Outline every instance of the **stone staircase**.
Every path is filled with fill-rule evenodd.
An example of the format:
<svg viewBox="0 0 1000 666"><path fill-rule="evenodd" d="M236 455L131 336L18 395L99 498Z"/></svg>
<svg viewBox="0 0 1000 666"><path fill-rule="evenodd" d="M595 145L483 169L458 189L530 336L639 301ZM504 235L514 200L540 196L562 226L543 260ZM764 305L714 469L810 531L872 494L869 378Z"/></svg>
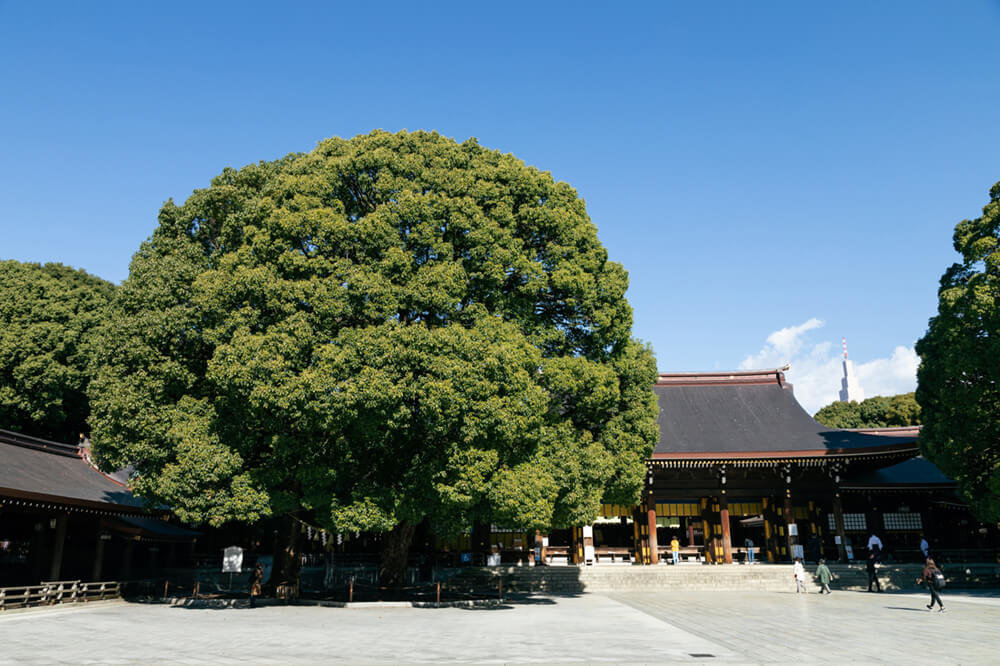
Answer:
<svg viewBox="0 0 1000 666"><path fill-rule="evenodd" d="M782 592L795 591L791 564L758 564L754 565L673 565L640 566L618 565L580 567L569 566L468 568L443 583L449 588L470 595L493 593L501 584L505 594L539 594L572 595L594 592L669 590L748 590ZM948 582L948 589L1000 588L1000 565L978 564L952 564L944 569ZM884 590L922 591L916 583L923 567L916 564L882 565L879 570L879 579ZM860 591L867 590L868 576L863 564L833 564L829 567L836 577L832 589ZM812 577L816 566L808 564L807 591L818 592L820 588Z"/></svg>

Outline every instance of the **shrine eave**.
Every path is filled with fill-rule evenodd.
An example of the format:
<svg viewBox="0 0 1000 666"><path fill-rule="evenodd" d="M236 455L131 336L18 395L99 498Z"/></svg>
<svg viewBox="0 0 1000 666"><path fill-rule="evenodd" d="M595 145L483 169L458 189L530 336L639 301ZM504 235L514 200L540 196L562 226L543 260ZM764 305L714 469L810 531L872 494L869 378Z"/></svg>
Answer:
<svg viewBox="0 0 1000 666"><path fill-rule="evenodd" d="M784 464L795 464L799 466L824 466L835 462L880 461L902 460L914 456L918 451L918 444L909 441L896 444L865 449L852 448L846 449L723 452L654 452L647 463L652 468L702 468L724 465L736 467L771 467Z"/></svg>

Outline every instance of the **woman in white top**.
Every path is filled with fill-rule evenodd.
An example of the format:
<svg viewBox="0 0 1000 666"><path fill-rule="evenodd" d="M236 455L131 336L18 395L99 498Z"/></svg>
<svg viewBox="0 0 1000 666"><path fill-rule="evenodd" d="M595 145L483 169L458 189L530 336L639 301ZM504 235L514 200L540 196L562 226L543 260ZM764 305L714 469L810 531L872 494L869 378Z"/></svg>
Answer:
<svg viewBox="0 0 1000 666"><path fill-rule="evenodd" d="M806 574L801 558L796 557L794 562L793 573L796 583L796 593L806 593L805 580Z"/></svg>

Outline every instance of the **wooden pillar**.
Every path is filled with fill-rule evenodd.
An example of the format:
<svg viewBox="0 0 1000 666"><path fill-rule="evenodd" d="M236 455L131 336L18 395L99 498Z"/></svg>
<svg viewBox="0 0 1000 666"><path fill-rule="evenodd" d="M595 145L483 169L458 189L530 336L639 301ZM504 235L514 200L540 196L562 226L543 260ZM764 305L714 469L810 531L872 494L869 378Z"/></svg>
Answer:
<svg viewBox="0 0 1000 666"><path fill-rule="evenodd" d="M646 511L647 519L648 538L650 558L650 564L654 565L659 563L658 550L658 540L656 518L656 513L655 500L651 499L647 499L647 507Z"/></svg>
<svg viewBox="0 0 1000 666"><path fill-rule="evenodd" d="M41 581L42 571L42 562L44 550L45 538L45 524L41 522L36 522L34 526L31 551L32 569L32 574L31 579L33 584L37 584Z"/></svg>
<svg viewBox="0 0 1000 666"><path fill-rule="evenodd" d="M773 545L773 504L768 497L762 497L762 514L764 521L764 527L765 537L763 546L763 550L768 562L775 562L777 554L774 550Z"/></svg>
<svg viewBox="0 0 1000 666"><path fill-rule="evenodd" d="M846 537L841 496L839 488L835 490L833 501L833 508L836 536L839 537L838 552L839 561L843 562L847 562L846 545Z"/></svg>
<svg viewBox="0 0 1000 666"><path fill-rule="evenodd" d="M794 546L797 545L797 528L792 507L791 492L790 488L786 486L783 510L788 551L788 559L794 559L795 555L795 550Z"/></svg>
<svg viewBox="0 0 1000 666"><path fill-rule="evenodd" d="M636 539L636 561L642 564L650 564L649 535L648 515L644 504L633 509L634 532Z"/></svg>
<svg viewBox="0 0 1000 666"><path fill-rule="evenodd" d="M700 501L704 543L704 552L706 562L714 563L714 531L711 526L709 501L710 503L710 498L703 497Z"/></svg>
<svg viewBox="0 0 1000 666"><path fill-rule="evenodd" d="M122 579L130 579L132 572L132 563L134 551L135 540L131 538L126 538L121 574Z"/></svg>
<svg viewBox="0 0 1000 666"><path fill-rule="evenodd" d="M97 581L101 580L105 545L105 539L104 539L100 529L98 531L95 548L95 552L91 576L91 581Z"/></svg>
<svg viewBox="0 0 1000 666"><path fill-rule="evenodd" d="M641 537L639 512L635 510L632 511L633 537L633 551L634 549L633 563L643 564L643 546Z"/></svg>
<svg viewBox="0 0 1000 666"><path fill-rule="evenodd" d="M880 520L881 514L878 508L873 501L873 497L870 494L866 496L867 502L865 513L867 528L865 535L865 545L867 545L867 537L874 533L884 537L882 521Z"/></svg>
<svg viewBox="0 0 1000 666"><path fill-rule="evenodd" d="M68 519L68 514L62 514L56 518L56 527L51 566L49 576L49 581L56 581L60 579L67 527Z"/></svg>
<svg viewBox="0 0 1000 666"><path fill-rule="evenodd" d="M719 507L720 505L720 518L722 534L721 533L723 554L723 561L727 564L731 564L733 560L732 555L731 530L728 506L728 500L724 488L721 492Z"/></svg>
<svg viewBox="0 0 1000 666"><path fill-rule="evenodd" d="M816 503L811 499L808 503L808 509L809 531L810 537L814 536L819 537L821 536L821 531L818 522L818 517Z"/></svg>

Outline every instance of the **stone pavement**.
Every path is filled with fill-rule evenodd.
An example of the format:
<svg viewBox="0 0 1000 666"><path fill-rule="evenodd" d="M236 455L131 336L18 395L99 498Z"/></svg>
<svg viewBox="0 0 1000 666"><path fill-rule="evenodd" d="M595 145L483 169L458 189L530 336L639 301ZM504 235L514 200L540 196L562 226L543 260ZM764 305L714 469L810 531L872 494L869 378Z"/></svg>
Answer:
<svg viewBox="0 0 1000 666"><path fill-rule="evenodd" d="M773 663L825 662L990 664L1000 662L1000 596L946 594L947 614L927 613L924 595L841 592L829 596L758 592L656 592L539 597L493 609L462 609L275 607L212 610L125 603L93 608L58 609L0 616L0 664L99 663L546 663L616 662L633 664L674 662Z"/></svg>

